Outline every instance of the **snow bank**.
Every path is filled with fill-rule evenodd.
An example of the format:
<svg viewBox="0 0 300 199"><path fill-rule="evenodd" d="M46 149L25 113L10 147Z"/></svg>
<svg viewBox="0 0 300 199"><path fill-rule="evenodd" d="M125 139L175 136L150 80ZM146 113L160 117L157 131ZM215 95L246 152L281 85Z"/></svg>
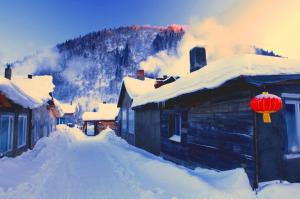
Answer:
<svg viewBox="0 0 300 199"><path fill-rule="evenodd" d="M33 150L29 150L21 155L14 158L6 157L0 159L0 198L11 198L7 196L13 196L16 194L25 194L24 197L19 197L22 198L32 198L26 192L33 188L28 182L41 180L46 177L47 173L43 171L57 161L51 162L55 159L59 159L63 158L63 151L67 150L75 139L62 133L56 132L52 132L49 137L44 137L39 140L35 146ZM13 190L18 190L17 193ZM16 196L15 198L19 198Z"/></svg>
<svg viewBox="0 0 300 199"><path fill-rule="evenodd" d="M274 183L266 186L259 191L257 197L259 199L291 199L300 197L300 185L299 183L295 183L291 184L286 182L284 183Z"/></svg>
<svg viewBox="0 0 300 199"><path fill-rule="evenodd" d="M30 108L32 109L41 106L51 99L49 92L53 92L54 86L52 82L52 76L35 76L31 79L19 77L16 77L11 80L5 79L7 78L0 77L0 91L6 96L14 102L26 108Z"/></svg>
<svg viewBox="0 0 300 199"><path fill-rule="evenodd" d="M221 172L199 168L192 170L182 167L127 144L124 140L116 136L110 128L105 130L97 136L93 137L86 136L78 129L68 127L64 125L59 125L56 132L53 132L50 136L39 140L35 148L16 158L6 158L0 159L0 199L54 199L64 199L68 198L77 199L86 198L90 199L107 198L114 198L130 199L134 198L149 199L159 198L202 199L206 198L215 199L271 199L294 198L300 194L300 184L273 184L263 187L256 196L249 184L248 179L243 169L238 169Z"/></svg>
<svg viewBox="0 0 300 199"><path fill-rule="evenodd" d="M159 102L163 101L188 93L204 89L212 89L221 85L227 81L242 75L246 76L267 75L296 74L300 74L300 62L297 60L290 60L286 58L282 58L267 56L253 55L249 54L247 55L237 55L209 63L208 65L197 71L182 77L173 83L165 85L157 89L147 92L133 100L133 107L142 105L153 102Z"/></svg>

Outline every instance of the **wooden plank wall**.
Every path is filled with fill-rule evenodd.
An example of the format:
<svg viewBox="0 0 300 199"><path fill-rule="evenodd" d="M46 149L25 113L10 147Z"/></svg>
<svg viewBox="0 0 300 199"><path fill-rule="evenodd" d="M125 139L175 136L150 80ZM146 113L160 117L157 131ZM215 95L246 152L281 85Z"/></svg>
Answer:
<svg viewBox="0 0 300 199"><path fill-rule="evenodd" d="M30 121L31 110L27 108L23 108L23 107L19 105L14 103L9 99L2 95L2 101L6 102L10 105L8 106L3 106L6 104L1 104L0 109L0 115L3 113L10 113L14 114L14 135L13 146L13 150L5 154L0 154L0 158L4 156L11 156L13 157L18 155L27 150L30 146L30 138L31 134ZM28 127L27 134L27 144L24 146L20 148L17 147L18 137L18 117L20 114L24 114L27 115L28 119L28 124L27 129Z"/></svg>
<svg viewBox="0 0 300 199"><path fill-rule="evenodd" d="M135 136L136 146L146 150L156 155L160 155L160 111L157 107L156 109L145 109L135 110L135 120L136 118L135 127Z"/></svg>
<svg viewBox="0 0 300 199"><path fill-rule="evenodd" d="M121 133L120 134L122 138L126 140L129 144L134 145L135 145L135 135L127 132L123 132L122 129L122 112L119 114L121 114L120 121L120 129ZM132 101L131 97L129 95L126 91L122 100L120 110L121 112L123 107L124 108L131 107Z"/></svg>
<svg viewBox="0 0 300 199"><path fill-rule="evenodd" d="M259 181L281 180L285 180L291 182L300 182L300 157L296 158L289 159L285 158L285 154L287 154L287 130L285 118L285 105L283 105L283 109L277 113L271 114L272 122L271 124L266 124L262 122L262 114L256 114L256 119L258 136L259 164ZM300 89L299 82L289 82L278 85L269 86L263 89L258 89L256 93L257 95L264 91L268 91L273 94L280 96L284 93L296 94L300 94ZM286 100L291 98L283 98L283 102Z"/></svg>
<svg viewBox="0 0 300 199"><path fill-rule="evenodd" d="M168 110L164 110L162 116L162 125L161 129L162 139L162 155L178 162L182 161L188 164L192 167L198 166L220 170L227 170L241 167L245 169L253 183L255 171L255 166L253 144L253 134L254 130L253 123L253 114L249 106L249 102L251 98L251 91L245 91L241 92L217 92L211 95L213 98L200 95L194 95L189 98L187 97L183 99L184 108L188 110L174 108L183 114L182 121L182 132L181 143L177 143L169 140L167 136L168 128L168 116L172 111ZM188 104L195 104L191 107L188 107Z"/></svg>

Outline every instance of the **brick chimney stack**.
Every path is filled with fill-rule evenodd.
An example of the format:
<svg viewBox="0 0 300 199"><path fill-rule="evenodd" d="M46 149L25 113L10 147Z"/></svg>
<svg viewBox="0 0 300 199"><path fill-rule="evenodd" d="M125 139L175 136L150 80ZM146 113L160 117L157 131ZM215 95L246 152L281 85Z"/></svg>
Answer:
<svg viewBox="0 0 300 199"><path fill-rule="evenodd" d="M136 78L140 80L144 80L145 78L144 70L137 70L136 74Z"/></svg>

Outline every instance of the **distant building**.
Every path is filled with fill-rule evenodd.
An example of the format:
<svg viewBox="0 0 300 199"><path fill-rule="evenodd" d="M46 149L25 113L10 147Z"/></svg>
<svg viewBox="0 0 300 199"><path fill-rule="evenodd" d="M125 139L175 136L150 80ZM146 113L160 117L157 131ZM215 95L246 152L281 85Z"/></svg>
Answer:
<svg viewBox="0 0 300 199"><path fill-rule="evenodd" d="M63 113L63 116L59 118L57 123L60 124L65 124L71 127L74 127L77 122L76 119L78 111L78 105L72 102L68 104L69 103L64 103L58 102L61 109Z"/></svg>
<svg viewBox="0 0 300 199"><path fill-rule="evenodd" d="M119 109L116 104L113 104L101 103L97 112L87 112L83 113L82 119L84 123L83 128L83 130L85 134L90 136L99 134L100 132L108 127L112 129L114 129L115 118L117 117L119 110Z"/></svg>
<svg viewBox="0 0 300 199"><path fill-rule="evenodd" d="M60 115L57 107L53 102L52 94L54 87L51 76L33 76L29 75L28 78L18 77L12 77L12 72L10 67L7 67L5 73L5 78L0 77L0 153L0 157L7 156L15 156L33 147L40 138L47 136L53 131L55 130L56 120Z"/></svg>

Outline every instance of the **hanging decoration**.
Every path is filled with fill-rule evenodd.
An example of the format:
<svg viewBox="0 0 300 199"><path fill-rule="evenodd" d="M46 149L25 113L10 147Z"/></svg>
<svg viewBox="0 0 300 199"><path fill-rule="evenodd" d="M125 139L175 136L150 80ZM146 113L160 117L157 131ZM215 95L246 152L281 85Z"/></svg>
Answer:
<svg viewBox="0 0 300 199"><path fill-rule="evenodd" d="M258 95L251 99L250 104L251 109L255 112L263 114L263 122L266 123L271 123L271 119L270 114L276 112L278 112L282 107L282 102L281 98L275 95L271 94L270 94L267 92L263 92L262 94Z"/></svg>

